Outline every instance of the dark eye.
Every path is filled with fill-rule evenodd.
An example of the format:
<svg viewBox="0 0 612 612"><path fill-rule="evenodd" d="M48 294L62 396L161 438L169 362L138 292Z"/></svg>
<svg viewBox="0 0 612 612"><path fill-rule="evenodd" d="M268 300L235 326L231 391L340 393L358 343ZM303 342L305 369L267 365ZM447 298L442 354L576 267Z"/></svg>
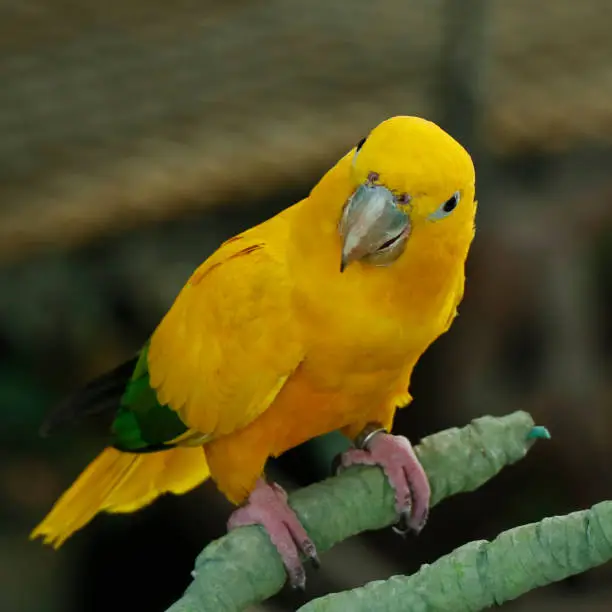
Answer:
<svg viewBox="0 0 612 612"><path fill-rule="evenodd" d="M459 194L455 193L450 199L445 202L443 206L443 212L448 213L452 212L457 205L459 200Z"/></svg>
<svg viewBox="0 0 612 612"><path fill-rule="evenodd" d="M367 138L368 137L365 137L361 139L356 146L356 152L358 152L362 147L365 142L366 142Z"/></svg>
<svg viewBox="0 0 612 612"><path fill-rule="evenodd" d="M450 214L457 206L460 200L460 192L455 192L452 197L443 203L437 210L430 214L428 218L431 220L438 220L443 218Z"/></svg>

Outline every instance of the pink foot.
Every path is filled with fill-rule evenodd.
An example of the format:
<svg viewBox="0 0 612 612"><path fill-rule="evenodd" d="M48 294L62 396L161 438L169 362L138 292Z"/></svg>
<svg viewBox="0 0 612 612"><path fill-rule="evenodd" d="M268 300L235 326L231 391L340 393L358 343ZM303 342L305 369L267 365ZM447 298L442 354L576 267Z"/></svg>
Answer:
<svg viewBox="0 0 612 612"><path fill-rule="evenodd" d="M233 512L228 521L228 530L243 526L257 524L263 526L280 555L289 576L291 587L305 589L306 576L304 568L300 559L300 552L310 559L314 566L318 566L319 562L315 546L288 503L286 492L276 483L266 483L263 479L259 479L246 504Z"/></svg>
<svg viewBox="0 0 612 612"><path fill-rule="evenodd" d="M427 520L431 493L428 479L408 439L403 436L389 434L380 429L374 431L365 437L360 447L351 449L342 454L340 460L340 469L348 467L355 464L378 465L383 469L396 495L396 509L400 518L398 526L393 528L399 533L404 533L410 529L418 533L424 526Z"/></svg>

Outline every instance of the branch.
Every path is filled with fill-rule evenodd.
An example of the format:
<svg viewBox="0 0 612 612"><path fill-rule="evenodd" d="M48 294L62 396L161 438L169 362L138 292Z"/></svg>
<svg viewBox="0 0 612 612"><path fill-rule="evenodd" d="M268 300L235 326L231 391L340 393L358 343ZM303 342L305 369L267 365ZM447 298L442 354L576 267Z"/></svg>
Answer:
<svg viewBox="0 0 612 612"><path fill-rule="evenodd" d="M501 418L481 417L462 429L453 428L424 438L415 450L430 480L432 491L432 505L453 494L475 490L505 467L523 458L537 437L549 437L544 428L536 427L528 413L520 411ZM286 575L280 558L264 530L257 525L237 529L208 545L197 558L193 581L182 598L166 612L239 612L249 605L269 598L282 588ZM359 466L348 469L339 475L289 494L289 501L321 554L335 544L361 532L387 527L396 521L393 492L380 468Z"/></svg>
<svg viewBox="0 0 612 612"><path fill-rule="evenodd" d="M612 501L604 501L589 509L564 516L546 518L539 522L515 528L502 533L493 541L474 541L459 548L430 565L425 565L415 574L408 577L396 576L384 581L377 581L360 588L319 598L301 607L298 612L402 612L406 610L438 612L452 612L458 609L476 611L514 599L531 590L585 571L612 559Z"/></svg>

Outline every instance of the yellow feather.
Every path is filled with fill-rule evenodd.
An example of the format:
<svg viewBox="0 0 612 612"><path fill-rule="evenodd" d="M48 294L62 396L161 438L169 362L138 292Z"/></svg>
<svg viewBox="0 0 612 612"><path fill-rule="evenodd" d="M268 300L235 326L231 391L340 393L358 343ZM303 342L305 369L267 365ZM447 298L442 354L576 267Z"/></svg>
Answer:
<svg viewBox="0 0 612 612"><path fill-rule="evenodd" d="M152 336L148 354L151 385L157 390L160 401L174 407L189 427L213 438L229 433L251 422L268 407L287 378L304 357L299 334L299 322L295 319L291 302L291 278L282 255L282 243L264 244L261 239L273 229L277 237L283 233L282 220L277 217L275 221L251 230L237 239L226 243L194 273ZM273 337L282 339L282 348L272 341Z"/></svg>
<svg viewBox="0 0 612 612"><path fill-rule="evenodd" d="M181 494L200 484L210 475L204 453L201 447L191 448L178 448L166 451L141 455L124 453L109 447L89 464L71 487L55 504L47 516L31 533L30 538L42 537L46 543L58 548L76 531L92 520L97 513L103 511L114 513L131 512L148 504L161 494L168 492Z"/></svg>

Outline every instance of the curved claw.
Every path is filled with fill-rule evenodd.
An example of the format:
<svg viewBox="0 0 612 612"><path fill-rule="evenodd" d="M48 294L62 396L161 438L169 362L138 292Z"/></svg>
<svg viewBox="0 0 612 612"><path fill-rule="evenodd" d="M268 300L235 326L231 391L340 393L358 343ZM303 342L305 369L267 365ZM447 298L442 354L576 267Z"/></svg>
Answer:
<svg viewBox="0 0 612 612"><path fill-rule="evenodd" d="M331 470L332 474L337 475L341 473L345 469L342 463L342 453L338 453L333 459L331 465Z"/></svg>
<svg viewBox="0 0 612 612"><path fill-rule="evenodd" d="M405 539L409 533L414 532L414 529L410 525L410 509L401 511L397 523L391 526L393 532L399 535Z"/></svg>

